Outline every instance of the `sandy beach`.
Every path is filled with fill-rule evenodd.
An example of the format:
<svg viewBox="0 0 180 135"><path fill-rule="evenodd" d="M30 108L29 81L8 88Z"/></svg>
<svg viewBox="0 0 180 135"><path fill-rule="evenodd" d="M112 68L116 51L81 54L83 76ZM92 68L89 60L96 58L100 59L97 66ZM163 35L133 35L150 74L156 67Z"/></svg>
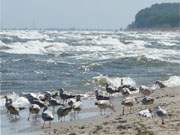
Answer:
<svg viewBox="0 0 180 135"><path fill-rule="evenodd" d="M43 135L112 135L117 135L121 134L126 135L176 135L180 134L180 97L179 99L180 93L180 87L176 87L174 88L167 88L156 90L155 91L151 96L155 98L155 101L153 105L149 106L149 107L153 108L159 105L161 105L168 113L168 117L165 121L165 125L161 125L161 120L156 115L152 118L147 118L139 116L138 117L138 112L146 108L146 106L141 105L141 103L135 105L132 113L127 113L129 114L122 115L122 106L120 103L120 97L119 99L117 98L113 100L113 102L115 106L116 112L107 114L108 115L92 117L87 119L72 121L73 122L57 123L53 123L51 128L43 129Z"/></svg>

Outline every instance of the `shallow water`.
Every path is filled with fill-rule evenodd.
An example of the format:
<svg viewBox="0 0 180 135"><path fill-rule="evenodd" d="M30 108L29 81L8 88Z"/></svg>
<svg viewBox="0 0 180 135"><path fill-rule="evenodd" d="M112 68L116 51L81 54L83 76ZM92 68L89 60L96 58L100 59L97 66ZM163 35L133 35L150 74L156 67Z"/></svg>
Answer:
<svg viewBox="0 0 180 135"><path fill-rule="evenodd" d="M29 121L27 120L29 112L28 109L27 109L20 111L20 117L16 120L13 118L9 118L11 117L7 115L5 108L3 109L2 107L1 114L1 121L0 125L1 129L1 134L4 135L11 135L9 134L18 135L25 135L23 134L30 135L37 135L44 131L40 128L42 128L43 122L41 119L41 115L42 109L41 112L39 114L37 119L36 120L34 115L31 116ZM81 112L75 120L72 116L73 114L71 113L66 117L65 122L80 120L85 119L99 115L99 111L94 105L94 99L85 99L84 101L83 99L82 109L83 111ZM54 118L53 122L59 122L56 114L56 110L59 108L57 106L54 111ZM47 108L52 111L53 111L52 107ZM46 125L46 127L48 126L50 125Z"/></svg>

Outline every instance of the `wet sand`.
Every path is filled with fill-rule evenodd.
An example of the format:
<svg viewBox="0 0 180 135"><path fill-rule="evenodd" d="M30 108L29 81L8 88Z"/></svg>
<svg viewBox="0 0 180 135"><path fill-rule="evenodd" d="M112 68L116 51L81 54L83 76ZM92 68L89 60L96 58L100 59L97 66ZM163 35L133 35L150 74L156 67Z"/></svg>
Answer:
<svg viewBox="0 0 180 135"><path fill-rule="evenodd" d="M180 87L177 87L173 88L168 88L157 90L155 90L154 94L153 92L151 96L155 98L155 101L153 105L147 106L153 108L159 105L168 112L168 117L165 121L165 125L161 125L161 121L156 115L152 118L147 118L139 116L138 117L138 112L148 107L140 104L142 103L136 104L133 108L133 112L131 113L128 112L124 115L122 115L122 107L120 103L120 97L113 98L113 102L115 105L116 112L114 113L110 113L110 112L103 116L97 115L96 116L87 118L73 121L53 123L51 128L42 129L42 135L121 135L119 134L126 135L176 135L180 134ZM99 110L95 108L96 112ZM78 114L81 116L82 113Z"/></svg>

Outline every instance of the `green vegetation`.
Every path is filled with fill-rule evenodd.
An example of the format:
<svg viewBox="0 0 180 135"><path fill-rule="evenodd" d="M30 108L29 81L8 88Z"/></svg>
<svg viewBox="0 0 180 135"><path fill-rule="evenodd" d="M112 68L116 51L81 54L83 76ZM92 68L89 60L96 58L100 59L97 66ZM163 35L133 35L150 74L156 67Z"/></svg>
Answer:
<svg viewBox="0 0 180 135"><path fill-rule="evenodd" d="M143 9L137 13L135 17L135 21L127 27L130 29L137 28L169 28L180 27L180 3L163 3L161 4L155 4L148 8Z"/></svg>

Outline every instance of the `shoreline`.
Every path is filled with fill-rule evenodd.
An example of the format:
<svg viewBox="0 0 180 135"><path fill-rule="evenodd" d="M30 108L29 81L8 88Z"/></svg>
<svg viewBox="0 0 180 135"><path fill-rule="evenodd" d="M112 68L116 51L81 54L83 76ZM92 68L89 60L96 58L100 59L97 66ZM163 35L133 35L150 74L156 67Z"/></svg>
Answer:
<svg viewBox="0 0 180 135"><path fill-rule="evenodd" d="M43 135L51 135L49 134L56 135L89 135L93 134L94 135L105 135L103 134L110 135L117 135L121 134L128 135L163 135L169 135L180 134L180 98L179 100L180 92L180 87L176 87L172 88L167 88L156 90L155 91L151 96L155 98L155 103L151 106L152 108L158 105L160 105L166 110L167 110L169 117L165 120L166 124L162 127L160 119L156 117L152 118L145 118L140 116L139 117L137 113L142 110L146 107L140 104L135 105L134 109L134 113L122 115L121 112L122 112L122 108L120 105L120 98L119 100L117 96L113 102L115 105L116 112L114 113L103 116L97 115L99 116L92 117L85 119L78 120L70 122L60 123L53 123L51 128L49 129L43 129Z"/></svg>

